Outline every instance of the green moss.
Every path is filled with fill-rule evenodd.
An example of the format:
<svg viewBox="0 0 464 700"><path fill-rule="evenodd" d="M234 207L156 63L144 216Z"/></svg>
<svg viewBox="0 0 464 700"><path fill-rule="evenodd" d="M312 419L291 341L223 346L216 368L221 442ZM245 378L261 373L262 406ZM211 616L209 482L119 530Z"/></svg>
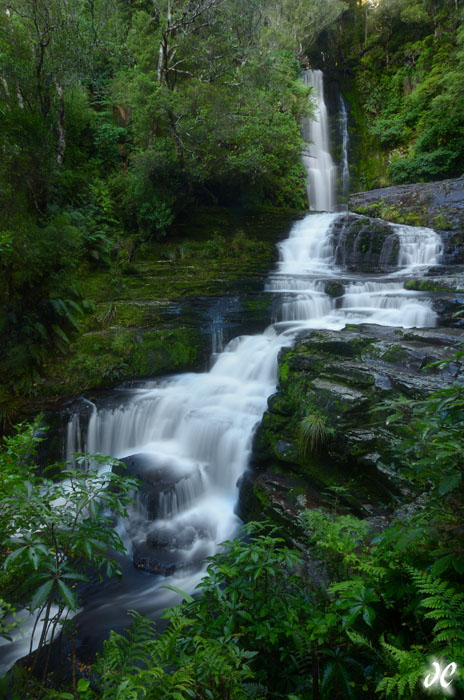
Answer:
<svg viewBox="0 0 464 700"><path fill-rule="evenodd" d="M367 115L362 103L356 83L340 75L340 84L343 94L349 105L351 119L355 127L350 131L352 156L350 160L350 185L351 191L367 190L391 184L386 177L387 167L386 156L377 138L369 132Z"/></svg>
<svg viewBox="0 0 464 700"><path fill-rule="evenodd" d="M271 301L270 299L264 299L260 300L244 300L244 306L247 310L254 311L264 311L268 309L270 305Z"/></svg>
<svg viewBox="0 0 464 700"><path fill-rule="evenodd" d="M452 224L446 219L442 213L441 213L437 215L436 215L433 220L431 226L436 229L447 230L451 228L452 228Z"/></svg>
<svg viewBox="0 0 464 700"><path fill-rule="evenodd" d="M181 328L169 331L152 331L144 333L138 338L136 345L127 360L128 372L134 376L146 376L181 371L195 368L201 353L202 342L200 333L191 329Z"/></svg>
<svg viewBox="0 0 464 700"><path fill-rule="evenodd" d="M279 364L279 373L280 385L282 386L286 384L289 374L290 368L288 363L288 359L284 359L286 360L282 360Z"/></svg>
<svg viewBox="0 0 464 700"><path fill-rule="evenodd" d="M404 288L408 290L420 291L443 292L463 293L464 290L450 287L447 287L437 284L431 280L419 279L414 279L404 282Z"/></svg>
<svg viewBox="0 0 464 700"><path fill-rule="evenodd" d="M409 354L407 350L403 347L398 345L392 345L386 352L380 355L380 360L390 363L397 363L401 362L407 358Z"/></svg>
<svg viewBox="0 0 464 700"><path fill-rule="evenodd" d="M72 393L86 389L110 386L125 379L197 369L204 364L204 341L200 332L190 328L168 329L147 331L122 329L89 333L81 335L72 346L69 356L51 364L47 368L46 384L44 388L47 393Z"/></svg>
<svg viewBox="0 0 464 700"><path fill-rule="evenodd" d="M427 210L424 206L412 208L403 207L401 208L389 203L388 204L383 200L363 206L353 207L353 211L359 214L371 217L378 218L394 223L405 224L415 226L428 226L428 215Z"/></svg>

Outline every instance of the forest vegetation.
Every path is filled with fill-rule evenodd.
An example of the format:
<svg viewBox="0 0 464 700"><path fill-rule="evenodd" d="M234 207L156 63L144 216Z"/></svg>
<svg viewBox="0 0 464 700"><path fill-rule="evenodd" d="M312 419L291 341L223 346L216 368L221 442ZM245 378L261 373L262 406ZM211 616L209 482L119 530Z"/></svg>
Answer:
<svg viewBox="0 0 464 700"><path fill-rule="evenodd" d="M368 2L349 2L349 8L320 37L316 49L308 52L317 62L322 48L326 67L336 70L340 76L362 142L356 152L359 162L353 166L357 172L357 188L364 189L392 184L428 181L461 176L464 171L464 37L463 8L460 0L383 0Z"/></svg>
<svg viewBox="0 0 464 700"><path fill-rule="evenodd" d="M304 0L289 2L223 0L144 2L2 0L0 12L0 140L2 156L0 167L0 330L2 341L0 405L6 424L17 399L38 394L45 362L68 351L71 340L94 311L92 294L81 285L94 271L108 268L115 279L128 272L141 247L171 238L181 217L205 206L307 208L298 119L309 110L308 92L299 79L300 64L335 69L350 104L356 161L351 167L357 187L460 176L464 154L462 8L457 0L384 0L380 2Z"/></svg>

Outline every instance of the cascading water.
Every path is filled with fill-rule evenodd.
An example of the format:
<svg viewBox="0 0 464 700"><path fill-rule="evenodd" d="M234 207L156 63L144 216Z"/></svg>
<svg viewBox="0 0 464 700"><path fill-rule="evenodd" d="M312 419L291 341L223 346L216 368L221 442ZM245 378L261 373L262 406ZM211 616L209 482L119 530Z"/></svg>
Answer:
<svg viewBox="0 0 464 700"><path fill-rule="evenodd" d="M303 138L308 144L302 155L303 162L307 172L307 186L310 209L314 211L323 211L330 212L334 210L335 206L336 167L330 154L329 145L329 134L327 109L324 99L322 70L306 70L303 74L303 79L306 85L312 88L316 103L314 111L314 118L307 116L303 121L302 128Z"/></svg>
<svg viewBox="0 0 464 700"><path fill-rule="evenodd" d="M310 214L294 226L287 240L279 244L280 263L265 288L281 299L275 322L262 335L236 337L220 352L219 338L212 344L217 357L209 373L184 374L152 382L128 392L115 408L100 408L88 402L90 415L85 429L78 413L69 421L67 437L67 458L74 452L97 452L123 459L142 481L141 493L128 519L117 526L128 548L122 584L110 583L92 595L79 619L80 628L99 629L100 634L127 622L126 610L135 609L152 616L174 602L174 593L159 588L167 580L146 575L146 570L168 574L178 588L191 591L204 571L203 558L216 552L219 543L234 535L240 523L234 512L237 496L237 481L248 465L253 429L261 419L269 396L277 389L277 353L304 329L342 329L346 323L366 322L406 327L435 325L435 313L421 294L405 291L400 281L378 277L370 279L350 276L335 264L335 244L332 227L340 213ZM306 138L314 143L304 158L308 169L310 206L321 211L334 209L335 169L328 150L328 125L321 71L305 71L305 83L317 87L318 99L317 121L305 123ZM395 229L399 239L399 265L408 271L437 263L440 250L439 237L430 230L398 225ZM344 283L344 294L335 298L326 293L326 284L335 279ZM90 632L85 643L92 645Z"/></svg>
<svg viewBox="0 0 464 700"><path fill-rule="evenodd" d="M204 557L215 552L220 542L234 534L240 522L234 513L237 496L237 481L246 468L251 449L252 433L266 408L268 396L276 390L278 352L284 345L288 346L300 331L312 328L342 329L345 324L366 322L403 327L435 326L435 313L421 294L406 291L401 282L378 276L374 279L351 277L335 264L335 243L332 227L340 213L308 214L294 226L287 240L279 244L280 260L277 271L269 279L265 290L279 295L280 301L275 323L260 335L238 337L228 343L222 353L217 342L213 343L215 361L209 373L185 374L158 381L134 391L126 402L116 408L100 410L93 407L85 435L75 416L68 426L68 455L77 450L102 453L125 459L144 484L137 505L128 521L120 527L135 562L157 561L164 564L164 574L175 570L176 586L190 590L201 575ZM305 122L304 129L307 140L312 142L309 153L304 158L307 165L311 208L332 211L335 205L335 167L329 153L327 111L323 98L323 77L321 71L305 71L305 83L316 87L318 103L316 120ZM440 238L430 229L394 225L399 241L399 265L409 273L417 267L436 264L440 253ZM151 595L156 583L144 577L142 586L119 597L120 608L134 607L148 614L170 602ZM326 283L343 278L344 294L337 299L325 292Z"/></svg>

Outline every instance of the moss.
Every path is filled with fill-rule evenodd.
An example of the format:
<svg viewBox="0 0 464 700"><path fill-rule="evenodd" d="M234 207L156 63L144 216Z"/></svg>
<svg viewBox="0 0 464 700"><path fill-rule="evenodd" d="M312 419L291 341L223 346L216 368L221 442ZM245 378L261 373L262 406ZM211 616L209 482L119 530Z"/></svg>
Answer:
<svg viewBox="0 0 464 700"><path fill-rule="evenodd" d="M204 341L200 332L190 328L179 328L147 331L123 329L89 333L80 336L72 346L70 355L49 366L45 386L46 393L73 393L84 389L105 387L129 378L149 376L166 373L197 369L204 365Z"/></svg>
<svg viewBox="0 0 464 700"><path fill-rule="evenodd" d="M359 214L371 217L378 218L394 223L405 224L413 226L428 226L428 214L427 210L424 206L411 208L403 207L400 208L383 200L363 206L353 206L353 211Z"/></svg>
<svg viewBox="0 0 464 700"><path fill-rule="evenodd" d="M403 347L399 345L392 345L387 351L380 355L380 359L385 362L392 363L399 363L405 360L409 355L408 351Z"/></svg>
<svg viewBox="0 0 464 700"><path fill-rule="evenodd" d="M288 361L288 359L281 360L279 364L279 375L280 385L283 386L286 384L289 375L290 369Z"/></svg>
<svg viewBox="0 0 464 700"><path fill-rule="evenodd" d="M452 228L452 224L446 219L442 213L440 213L434 217L431 224L433 228L443 230L447 230L451 228Z"/></svg>
<svg viewBox="0 0 464 700"><path fill-rule="evenodd" d="M271 303L272 299L263 299L261 300L244 300L244 307L251 311L264 311L268 309Z"/></svg>
<svg viewBox="0 0 464 700"><path fill-rule="evenodd" d="M404 288L408 290L420 291L437 292L450 292L454 294L464 293L464 289L459 289L452 287L448 287L438 284L432 280L424 280L412 279L414 280L409 280L404 283Z"/></svg>
<svg viewBox="0 0 464 700"><path fill-rule="evenodd" d="M333 297L341 297L344 293L344 287L342 283L337 281L330 281L325 284L325 293Z"/></svg>
<svg viewBox="0 0 464 700"><path fill-rule="evenodd" d="M384 187L390 183L387 177L387 157L379 141L369 130L368 116L363 106L359 91L355 81L347 77L345 72L339 72L337 78L343 95L349 105L350 149L350 188L352 192L374 189L376 187Z"/></svg>
<svg viewBox="0 0 464 700"><path fill-rule="evenodd" d="M127 360L128 372L134 376L146 376L181 371L195 368L201 353L202 341L200 333L191 329L180 328L168 331L150 331L142 334L138 337L136 345Z"/></svg>

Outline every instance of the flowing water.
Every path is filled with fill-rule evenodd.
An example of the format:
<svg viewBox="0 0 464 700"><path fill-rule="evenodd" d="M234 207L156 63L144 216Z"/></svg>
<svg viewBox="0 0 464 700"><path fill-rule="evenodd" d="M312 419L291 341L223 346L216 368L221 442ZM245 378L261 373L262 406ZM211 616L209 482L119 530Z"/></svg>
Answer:
<svg viewBox="0 0 464 700"><path fill-rule="evenodd" d="M79 623L89 634L81 636L90 648L96 628L101 635L127 621L126 611L131 608L152 616L176 600L173 593L159 587L168 582L185 590L192 590L204 571L204 558L217 552L219 543L234 535L241 523L235 514L238 481L248 464L253 433L277 384L277 359L280 348L289 345L304 329L342 329L346 323L369 323L405 327L436 325L435 313L422 295L404 290L402 282L395 278L351 276L335 264L336 244L332 226L340 214L334 213L336 170L329 152L327 111L323 100L323 80L321 71L306 71L303 79L317 90L317 121L306 121L303 130L310 147L303 156L307 169L310 208L329 213L309 214L292 228L288 239L279 244L280 263L265 287L268 292L279 297L275 322L260 335L236 337L223 348L220 334L213 338L214 362L209 372L184 374L149 382L141 388L125 392L112 408L101 408L87 401L90 415L84 426L77 412L69 422L67 434L67 456L83 451L106 454L123 459L144 483L130 517L117 525L127 547L124 581L100 587L87 601ZM438 263L441 247L439 236L429 229L394 226L399 241L398 274L407 274ZM345 293L336 299L325 292L327 282L341 280ZM162 571L167 577L152 576L150 570Z"/></svg>
<svg viewBox="0 0 464 700"><path fill-rule="evenodd" d="M344 97L340 94L339 99L340 121L342 140L341 174L341 196L343 207L347 207L349 196L349 171L348 148L349 141L348 124L348 117Z"/></svg>
<svg viewBox="0 0 464 700"><path fill-rule="evenodd" d="M310 210L332 212L335 207L335 186L337 169L331 157L329 146L329 125L327 109L324 98L322 70L306 70L303 74L303 79L306 85L312 88L312 93L315 99L313 118L309 115L303 120L303 138L309 144L302 153L303 162L307 172L307 187Z"/></svg>

